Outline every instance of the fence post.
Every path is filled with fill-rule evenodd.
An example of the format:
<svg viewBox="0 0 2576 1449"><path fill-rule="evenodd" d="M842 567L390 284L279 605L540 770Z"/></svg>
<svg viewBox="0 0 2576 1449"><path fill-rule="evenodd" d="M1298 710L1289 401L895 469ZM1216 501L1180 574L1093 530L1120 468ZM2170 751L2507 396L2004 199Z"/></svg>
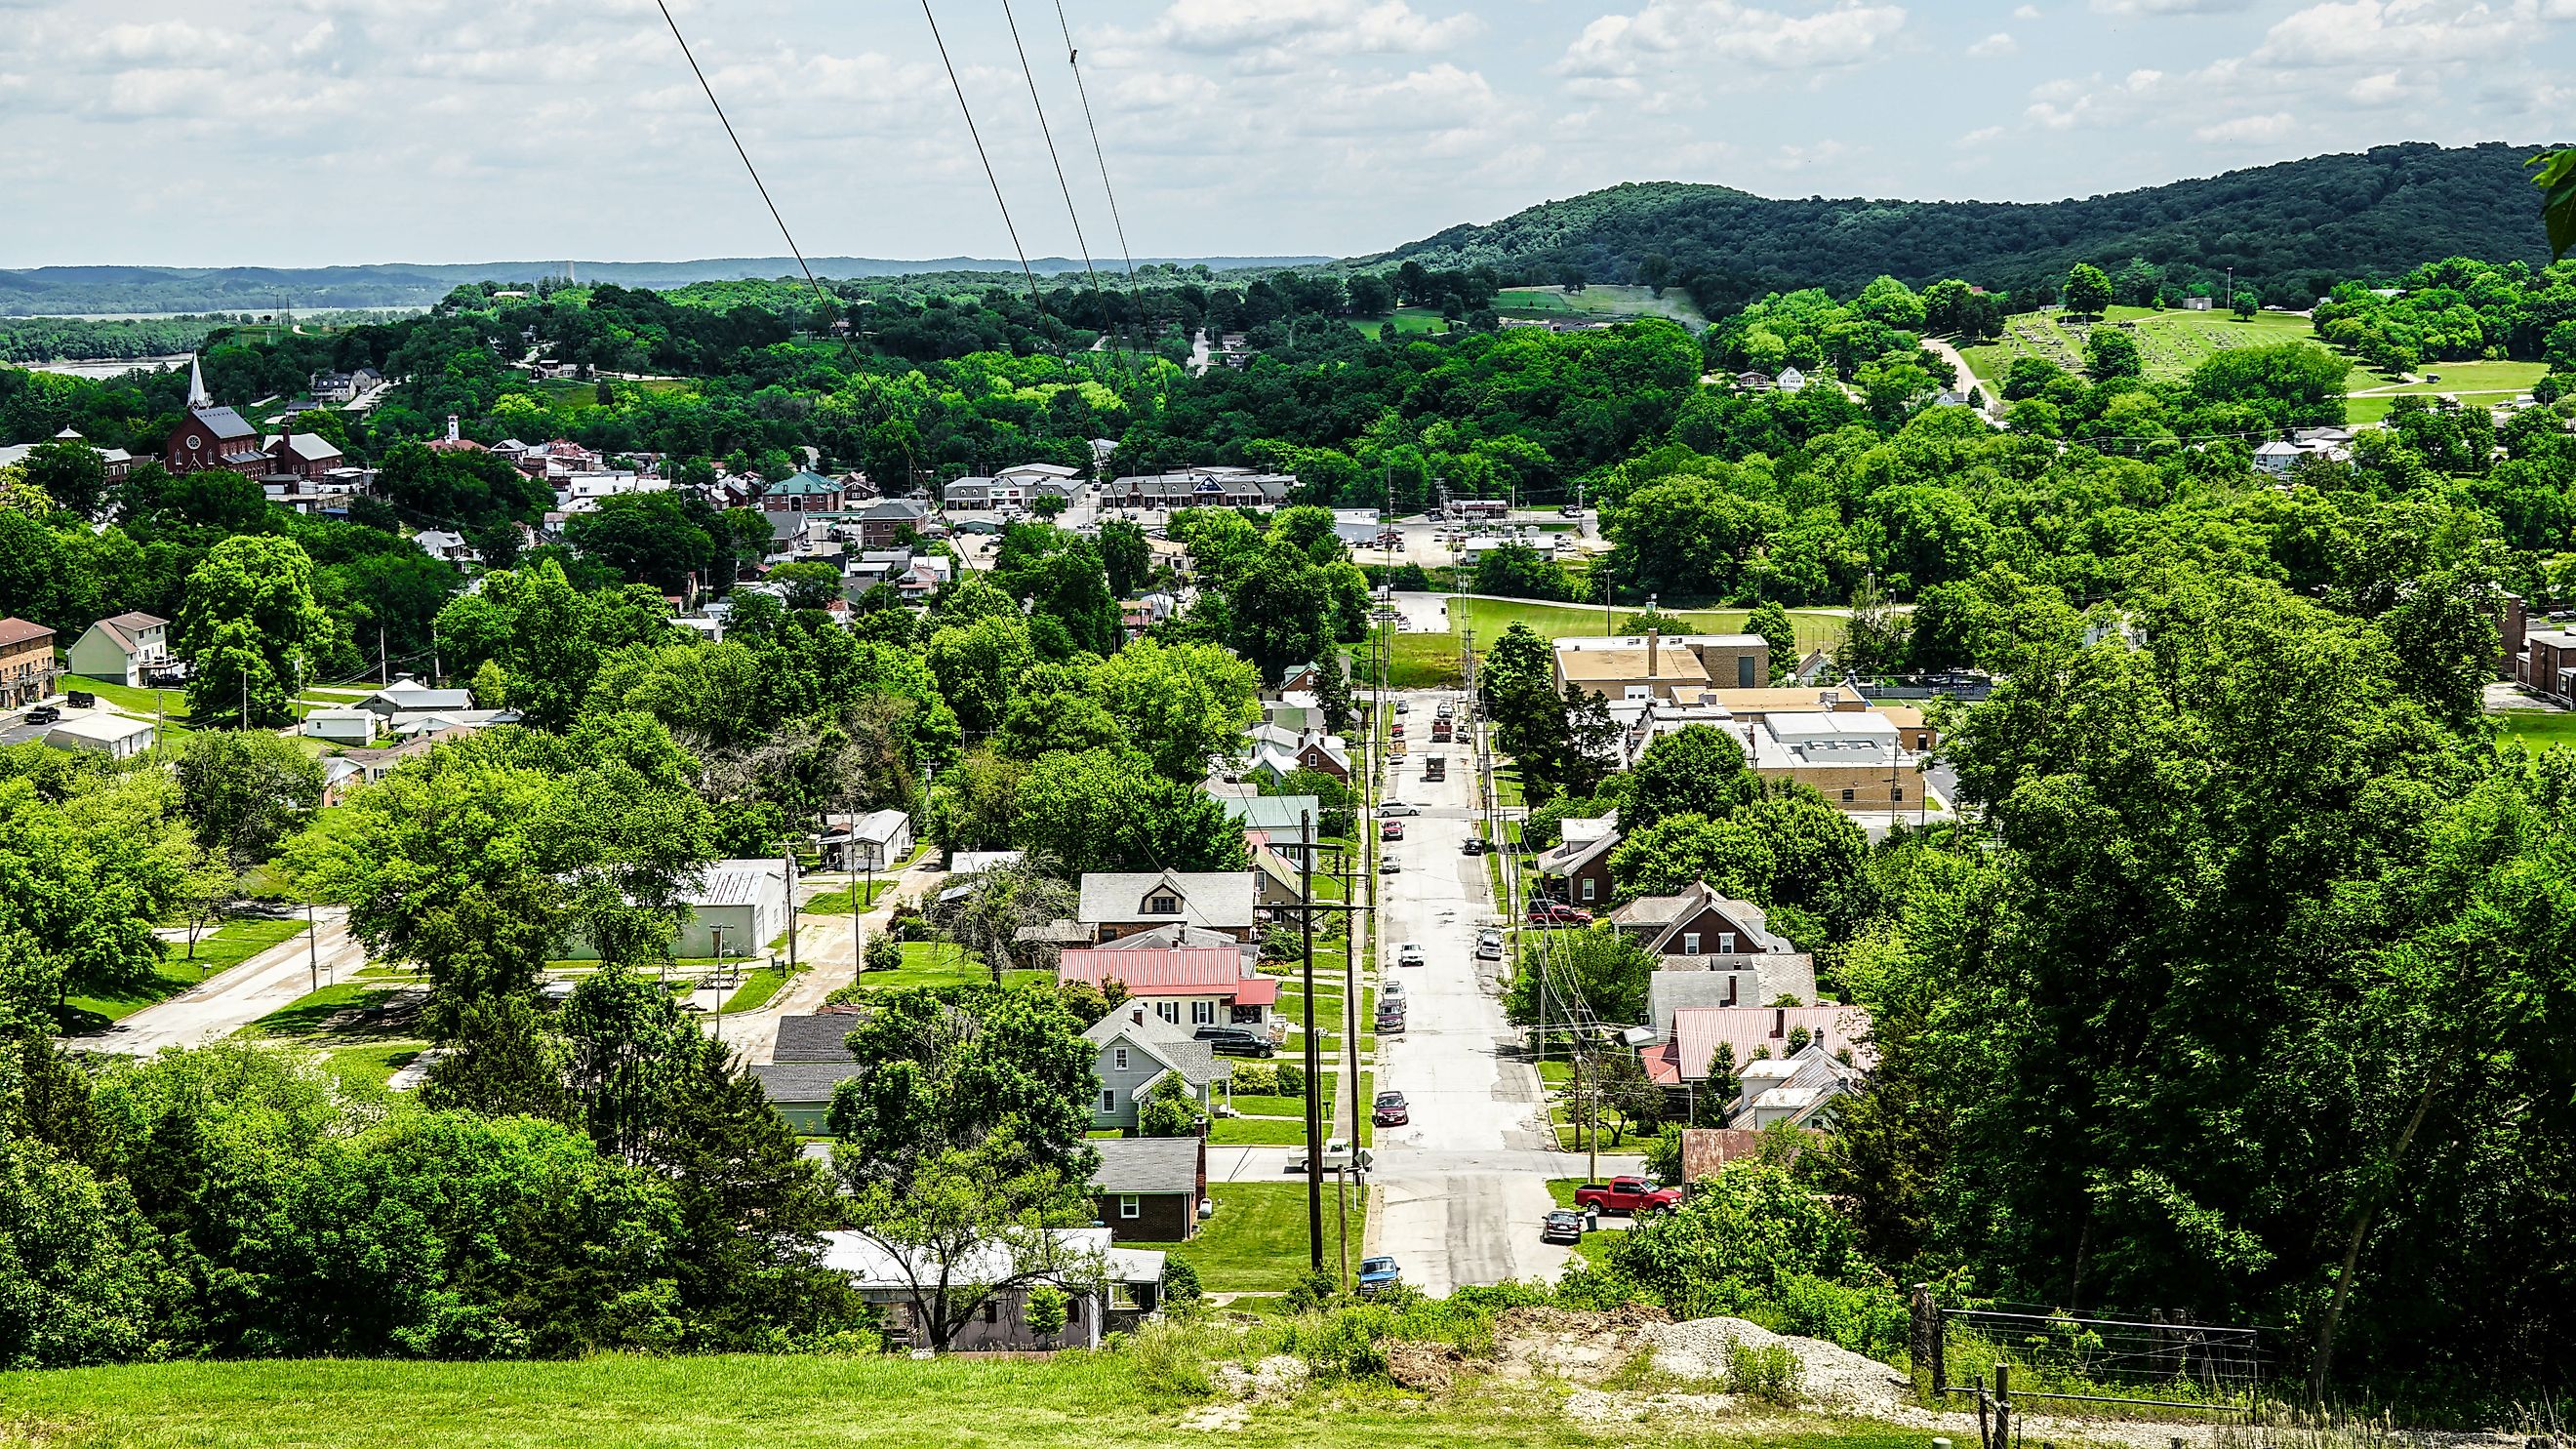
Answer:
<svg viewBox="0 0 2576 1449"><path fill-rule="evenodd" d="M1943 1359L1943 1332L1939 1307L1928 1283L1917 1283L1911 1294L1911 1333L1910 1356L1914 1382L1919 1397L1927 1403L1935 1402L1945 1382Z"/></svg>
<svg viewBox="0 0 2576 1449"><path fill-rule="evenodd" d="M1994 1449L2008 1449L2012 1442L2012 1411L2009 1394L2010 1367L2009 1363L1999 1362L1995 1366L1995 1384Z"/></svg>

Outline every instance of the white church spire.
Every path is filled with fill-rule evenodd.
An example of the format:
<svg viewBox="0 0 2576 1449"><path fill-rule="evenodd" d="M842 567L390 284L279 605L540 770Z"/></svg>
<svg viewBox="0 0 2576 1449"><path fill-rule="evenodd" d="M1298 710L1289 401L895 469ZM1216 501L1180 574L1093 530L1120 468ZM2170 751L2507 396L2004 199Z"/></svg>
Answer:
<svg viewBox="0 0 2576 1449"><path fill-rule="evenodd" d="M192 352L187 406L192 410L212 407L214 402L204 383L198 358Z"/></svg>

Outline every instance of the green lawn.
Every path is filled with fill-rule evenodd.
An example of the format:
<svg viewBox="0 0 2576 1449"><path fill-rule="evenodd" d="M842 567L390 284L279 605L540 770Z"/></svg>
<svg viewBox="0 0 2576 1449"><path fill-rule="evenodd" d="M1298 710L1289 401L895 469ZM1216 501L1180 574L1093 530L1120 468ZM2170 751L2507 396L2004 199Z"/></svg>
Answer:
<svg viewBox="0 0 2576 1449"><path fill-rule="evenodd" d="M2518 740L2536 749L2553 745L2576 745L2576 711L2508 710L2497 713L2507 740Z"/></svg>
<svg viewBox="0 0 2576 1449"><path fill-rule="evenodd" d="M786 984L787 974L781 966L762 966L754 969L745 976L743 983L725 1002L723 1008L727 1012L741 1012L759 1010Z"/></svg>
<svg viewBox="0 0 2576 1449"><path fill-rule="evenodd" d="M65 1031L95 1030L184 991L262 951L302 933L306 925L300 920L272 920L254 918L229 921L198 938L192 961L185 942L173 943L149 982L113 995L76 995L68 999L63 1015Z"/></svg>
<svg viewBox="0 0 2576 1449"><path fill-rule="evenodd" d="M806 902L801 908L801 913L809 915L852 915L852 891L846 887L835 888ZM856 893L864 909L893 888L895 881L882 877L870 883L863 878Z"/></svg>
<svg viewBox="0 0 2576 1449"><path fill-rule="evenodd" d="M323 1064L339 1081L343 1089L355 1095L377 1097L392 1101L415 1100L410 1094L392 1092L386 1083L396 1070L412 1061L428 1044L413 1038L344 1047L324 1053Z"/></svg>
<svg viewBox="0 0 2576 1449"><path fill-rule="evenodd" d="M1515 287L1502 289L1497 296L1497 310L1504 315L1581 316L1589 320L1611 320L1660 315L1696 327L1705 326L1706 319L1681 288L1668 287L1659 299L1650 288L1640 285L1593 284L1576 293L1552 286Z"/></svg>
<svg viewBox="0 0 2576 1449"><path fill-rule="evenodd" d="M1291 1180L1284 1175L1277 1183L1215 1183L1208 1188L1217 1210L1188 1243L1136 1243L1134 1247L1163 1250L1184 1257L1200 1274L1204 1288L1219 1292L1285 1292L1307 1265L1306 1187L1302 1178ZM1366 1193L1354 1186L1350 1194L1350 1241L1355 1265L1364 1235ZM1334 1261L1338 1225L1331 1179L1327 1178L1324 1219L1327 1263Z"/></svg>
<svg viewBox="0 0 2576 1449"><path fill-rule="evenodd" d="M988 983L992 975L979 956L944 942L900 942L904 965L893 971L861 973L857 984L866 991ZM1005 983L1014 985L1029 981L1053 981L1052 973L1041 970L1017 970L1006 973Z"/></svg>
<svg viewBox="0 0 2576 1449"><path fill-rule="evenodd" d="M1261 1119L1219 1118L1212 1123L1209 1140L1212 1146L1283 1146L1302 1145L1306 1140L1303 1122Z"/></svg>
<svg viewBox="0 0 2576 1449"><path fill-rule="evenodd" d="M327 1020L349 1008L379 1005L395 996L397 988L358 982L343 982L316 989L245 1027L240 1034L251 1037L299 1037L317 1034Z"/></svg>
<svg viewBox="0 0 2576 1449"><path fill-rule="evenodd" d="M1439 310L1407 307L1398 309L1388 316L1379 318L1348 318L1349 324L1373 339L1385 323L1392 322L1400 335L1436 334L1446 331L1446 324Z"/></svg>
<svg viewBox="0 0 2576 1449"><path fill-rule="evenodd" d="M1735 1445L1782 1449L1924 1449L1929 1432L1853 1420L1803 1418L1762 1407L1640 1422L1573 1420L1506 1388L1465 1390L1432 1398L1366 1385L1324 1389L1253 1409L1244 1428L1222 1434L1181 1424L1197 1397L1171 1389L1131 1354L1114 1353L920 1359L874 1355L758 1356L605 1354L564 1361L467 1363L388 1360L201 1361L0 1374L1 1442L65 1449L341 1449L396 1444L406 1449L677 1449L719 1444L729 1449L1141 1449L1222 1444L1251 1449L1540 1449L1652 1444L1664 1449ZM1303 1221L1296 1224L1295 1258L1305 1259ZM1196 1263L1205 1237L1181 1248Z"/></svg>
<svg viewBox="0 0 2576 1449"><path fill-rule="evenodd" d="M2391 385L2382 379L2353 377L2347 385L2354 391L2369 394L2348 398L2348 421L2356 425L2385 419L2396 396L2458 394L2461 403L2492 406L2528 391L2548 370L2546 363L2506 361L2468 361L2420 364L2415 373L2420 378L2441 380Z"/></svg>
<svg viewBox="0 0 2576 1449"><path fill-rule="evenodd" d="M2156 381L2181 377L2205 358L2226 348L2316 340L2307 317L2264 312L2243 323L2226 311L2160 311L2131 307L2112 307L2107 322L2132 321L2147 375ZM2019 356L2038 356L2073 371L2081 372L2082 337L2089 326L2060 326L2057 313L2032 312L2008 317L2006 336L1994 343L1960 349L1980 379L1999 386L2012 361ZM2360 388L2381 380L2356 366L2346 386Z"/></svg>
<svg viewBox="0 0 2576 1449"><path fill-rule="evenodd" d="M1451 637L1442 641L1450 653L1453 678L1455 673L1456 633L1470 626L1475 629L1480 653L1513 624L1523 624L1545 639L1582 635L1601 636L1642 610L1636 603L1615 607L1606 614L1600 606L1460 598L1450 602ZM1788 612L1802 650L1830 647L1841 640L1846 625L1839 614L1793 610ZM1744 632L1749 610L1668 610L1692 632L1719 634ZM1441 639L1439 635L1398 635L1399 644L1408 639Z"/></svg>

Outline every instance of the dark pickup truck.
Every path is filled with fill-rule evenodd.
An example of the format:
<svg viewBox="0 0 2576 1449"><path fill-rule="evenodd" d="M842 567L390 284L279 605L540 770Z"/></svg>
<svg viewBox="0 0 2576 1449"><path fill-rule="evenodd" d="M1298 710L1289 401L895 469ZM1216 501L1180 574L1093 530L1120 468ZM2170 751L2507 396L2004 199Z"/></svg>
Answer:
<svg viewBox="0 0 2576 1449"><path fill-rule="evenodd" d="M1629 1215L1666 1210L1678 1203L1682 1194L1678 1188L1657 1187L1644 1177L1624 1176L1615 1178L1606 1184L1585 1184L1576 1189L1574 1199L1577 1207L1592 1207L1604 1212Z"/></svg>

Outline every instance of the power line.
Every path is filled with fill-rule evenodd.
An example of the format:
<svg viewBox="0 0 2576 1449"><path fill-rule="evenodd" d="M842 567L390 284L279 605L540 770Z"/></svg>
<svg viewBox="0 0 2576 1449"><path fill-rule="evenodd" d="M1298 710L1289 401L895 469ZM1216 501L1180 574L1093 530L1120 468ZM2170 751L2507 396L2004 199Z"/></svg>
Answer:
<svg viewBox="0 0 2576 1449"><path fill-rule="evenodd" d="M833 303L821 287L744 148L664 0L656 0L657 7L663 15L693 72L715 111L722 126L754 182L755 186L808 280L819 301L828 307Z"/></svg>
<svg viewBox="0 0 2576 1449"><path fill-rule="evenodd" d="M962 86L938 26L929 0L922 0L922 8L968 127L970 135L1000 210L1016 256L1020 262L1033 302L1042 320L1045 316L1044 303L1027 257L1009 212L1003 192L963 92Z"/></svg>
<svg viewBox="0 0 2576 1449"><path fill-rule="evenodd" d="M1078 63L1078 50L1073 43L1061 0L1056 0L1056 8L1068 55L1068 65L1073 73L1087 129L1091 139L1119 241L1131 290L1135 285L1135 269L1106 165L1099 137Z"/></svg>
<svg viewBox="0 0 2576 1449"><path fill-rule="evenodd" d="M1089 280L1096 297L1100 295L1101 288L1057 149L1054 144L1024 45L1017 30L1015 16L1009 0L1001 0L1007 25L1020 61L1041 133L1068 209L1068 213Z"/></svg>

